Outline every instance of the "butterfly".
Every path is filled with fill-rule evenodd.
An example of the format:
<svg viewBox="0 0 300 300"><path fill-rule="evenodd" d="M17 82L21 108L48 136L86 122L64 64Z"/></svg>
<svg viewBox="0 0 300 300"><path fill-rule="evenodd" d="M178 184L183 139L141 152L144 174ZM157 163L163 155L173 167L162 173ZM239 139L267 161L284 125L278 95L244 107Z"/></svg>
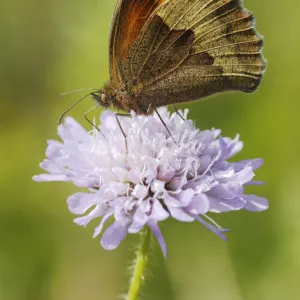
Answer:
<svg viewBox="0 0 300 300"><path fill-rule="evenodd" d="M254 30L254 17L250 12L244 9L240 0L117 0L113 17L110 34L109 47L110 80L103 88L93 95L98 104L105 107L112 105L116 108L128 112L133 110L138 114L150 114L152 108L178 103L192 101L206 97L215 93L234 90L250 93L257 89L261 81L266 65L261 52L263 43L262 37Z"/></svg>

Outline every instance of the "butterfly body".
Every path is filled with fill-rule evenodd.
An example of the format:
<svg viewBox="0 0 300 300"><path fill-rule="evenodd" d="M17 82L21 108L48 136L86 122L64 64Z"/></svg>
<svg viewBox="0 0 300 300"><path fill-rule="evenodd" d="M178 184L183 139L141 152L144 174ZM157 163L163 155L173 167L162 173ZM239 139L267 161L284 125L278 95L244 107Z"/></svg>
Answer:
<svg viewBox="0 0 300 300"><path fill-rule="evenodd" d="M118 0L113 18L110 41L110 81L98 94L107 93L108 104L126 111L134 110L139 114L146 114L150 112L149 108L184 102L192 101L206 97L212 94L226 91L237 90L250 93L257 89L265 69L265 62L261 54L262 42L261 36L256 33L252 14L242 8L240 0Z"/></svg>

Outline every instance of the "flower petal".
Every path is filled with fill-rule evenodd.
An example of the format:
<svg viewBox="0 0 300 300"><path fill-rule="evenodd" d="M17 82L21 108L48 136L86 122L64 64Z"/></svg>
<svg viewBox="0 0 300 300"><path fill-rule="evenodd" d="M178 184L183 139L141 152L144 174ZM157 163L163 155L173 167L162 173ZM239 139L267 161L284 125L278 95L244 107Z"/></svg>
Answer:
<svg viewBox="0 0 300 300"><path fill-rule="evenodd" d="M141 199L146 198L146 197L148 194L148 187L144 185L139 184L135 186L131 194L132 196L138 198L136 199Z"/></svg>
<svg viewBox="0 0 300 300"><path fill-rule="evenodd" d="M61 174L62 172L65 173L63 169L54 162L50 160L46 160L44 161L40 164L40 167L45 170L49 173L52 173Z"/></svg>
<svg viewBox="0 0 300 300"><path fill-rule="evenodd" d="M149 228L151 229L157 240L163 253L164 257L167 257L167 248L166 243L157 223L156 221L150 220L148 223Z"/></svg>
<svg viewBox="0 0 300 300"><path fill-rule="evenodd" d="M251 181L245 184L246 185L263 185L266 183L263 181Z"/></svg>
<svg viewBox="0 0 300 300"><path fill-rule="evenodd" d="M114 222L113 224L106 229L102 237L101 242L102 247L107 250L112 250L117 248L121 241L125 238L127 234L128 224L123 224L119 222Z"/></svg>
<svg viewBox="0 0 300 300"><path fill-rule="evenodd" d="M59 181L63 181L67 182L71 180L65 175L61 174L39 174L41 175L37 175L33 176L33 180L39 182L44 182Z"/></svg>
<svg viewBox="0 0 300 300"><path fill-rule="evenodd" d="M172 207L168 207L169 211L170 211L171 215L173 218L183 222L191 222L195 220L182 209L184 208Z"/></svg>
<svg viewBox="0 0 300 300"><path fill-rule="evenodd" d="M237 181L241 184L244 184L250 181L251 181L254 176L255 175L251 166L248 166L246 167L237 173L232 177L232 180L236 180Z"/></svg>
<svg viewBox="0 0 300 300"><path fill-rule="evenodd" d="M195 194L195 191L193 189L189 188L189 189L184 190L180 193L178 199L179 197L179 200L183 207L188 206Z"/></svg>
<svg viewBox="0 0 300 300"><path fill-rule="evenodd" d="M128 232L131 233L136 233L140 231L142 229L149 219L149 216L139 209L137 209L132 218L132 222L128 229Z"/></svg>
<svg viewBox="0 0 300 300"><path fill-rule="evenodd" d="M246 202L246 203L243 208L245 210L256 212L263 211L269 208L268 200L265 198L254 195L244 195L243 198Z"/></svg>
<svg viewBox="0 0 300 300"><path fill-rule="evenodd" d="M208 198L206 194L202 193L204 194L201 194L194 196L191 202L185 209L185 210L195 214L206 214L208 211L210 207L210 203Z"/></svg>
<svg viewBox="0 0 300 300"><path fill-rule="evenodd" d="M157 221L163 221L169 217L169 213L165 210L159 200L154 200L152 208L152 212L150 216L151 218Z"/></svg>
<svg viewBox="0 0 300 300"><path fill-rule="evenodd" d="M63 125L59 125L58 129L58 133L62 140L67 141L81 141L81 142L85 141L90 138L89 137L89 136L84 128L76 121L71 117L69 117L69 116L65 118L65 122Z"/></svg>
<svg viewBox="0 0 300 300"><path fill-rule="evenodd" d="M97 203L98 198L96 194L90 193L75 193L69 197L67 201L68 207L71 213L76 214L83 214L91 207Z"/></svg>
<svg viewBox="0 0 300 300"><path fill-rule="evenodd" d="M163 200L165 205L169 207L182 207L182 204L178 200L171 196L170 196L168 192L165 192L163 196Z"/></svg>
<svg viewBox="0 0 300 300"><path fill-rule="evenodd" d="M234 211L242 209L246 203L246 200L243 199L243 197L237 197L230 199L219 198L213 197L209 197L210 207L209 211L217 213L232 211Z"/></svg>
<svg viewBox="0 0 300 300"><path fill-rule="evenodd" d="M101 232L104 225L108 220L113 213L114 212L110 211L106 213L103 217L100 223L95 229L93 234L93 238L97 237Z"/></svg>
<svg viewBox="0 0 300 300"><path fill-rule="evenodd" d="M223 231L227 231L227 229L219 229L215 227L201 218L199 215L191 214L190 215L198 221L207 228L216 234L221 238L224 240L226 240L227 239L225 235L221 232Z"/></svg>
<svg viewBox="0 0 300 300"><path fill-rule="evenodd" d="M176 170L171 166L169 165L163 165L159 167L158 175L157 176L158 180L165 182L167 182L171 180L174 177L175 173Z"/></svg>

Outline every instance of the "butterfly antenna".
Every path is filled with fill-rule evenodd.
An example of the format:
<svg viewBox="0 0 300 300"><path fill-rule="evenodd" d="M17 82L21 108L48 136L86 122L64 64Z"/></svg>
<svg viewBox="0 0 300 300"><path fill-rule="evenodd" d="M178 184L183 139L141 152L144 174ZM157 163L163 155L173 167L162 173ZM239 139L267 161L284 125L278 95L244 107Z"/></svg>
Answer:
<svg viewBox="0 0 300 300"><path fill-rule="evenodd" d="M57 97L56 103L60 101L63 97L68 95L70 94L86 91L96 91L100 89L92 88L83 88L85 89L80 89L68 91L61 94Z"/></svg>
<svg viewBox="0 0 300 300"><path fill-rule="evenodd" d="M87 122L93 126L93 128L94 128L106 139L107 139L106 137L98 127L87 117L88 113L89 113L97 107L99 105L95 105L87 111L85 112L84 117Z"/></svg>
<svg viewBox="0 0 300 300"><path fill-rule="evenodd" d="M67 109L63 112L59 118L58 123L60 125L62 121L62 120L69 111L73 108L79 103L92 94L93 93L90 93L82 97L74 103Z"/></svg>

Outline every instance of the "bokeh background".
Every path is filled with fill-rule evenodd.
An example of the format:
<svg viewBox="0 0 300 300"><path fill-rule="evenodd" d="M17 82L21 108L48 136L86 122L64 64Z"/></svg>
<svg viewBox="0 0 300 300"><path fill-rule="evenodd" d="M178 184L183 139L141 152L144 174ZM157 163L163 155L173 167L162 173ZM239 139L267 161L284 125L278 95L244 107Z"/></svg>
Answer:
<svg viewBox="0 0 300 300"><path fill-rule="evenodd" d="M67 211L66 200L69 194L78 190L69 183L37 183L32 181L32 176L41 172L37 164L43 160L47 138L56 138L56 121L62 111L78 98L81 94L74 94L56 103L57 96L64 91L87 87L100 87L108 78L108 36L115 0L63 0L41 1L3 0L0 12L0 89L1 93L0 164L1 199L0 206L0 300L116 300L126 291L127 279L127 269L133 256L134 246L138 241L137 236L130 236L114 252L107 252L100 247L99 239L92 239L95 222L84 229L72 223L73 216ZM216 220L224 227L231 228L228 242L224 242L197 223L182 224L169 220L163 223L162 229L168 244L169 254L166 261L156 246L151 259L148 280L141 299L169 300L263 300L300 299L300 146L299 131L300 109L299 92L300 42L299 1L245 0L245 6L254 12L257 19L257 29L264 35L265 41L264 53L268 61L268 68L260 88L255 94L232 93L216 96L207 101L189 104L191 118L202 128L221 128L224 135L233 136L238 132L245 144L243 152L239 154L238 159L262 157L266 163L257 173L257 179L267 181L264 186L253 187L249 191L268 198L270 202L270 210L262 213L235 212L216 216ZM72 110L72 114L88 128L88 124L83 120L83 112L92 106L92 101L88 100Z"/></svg>

